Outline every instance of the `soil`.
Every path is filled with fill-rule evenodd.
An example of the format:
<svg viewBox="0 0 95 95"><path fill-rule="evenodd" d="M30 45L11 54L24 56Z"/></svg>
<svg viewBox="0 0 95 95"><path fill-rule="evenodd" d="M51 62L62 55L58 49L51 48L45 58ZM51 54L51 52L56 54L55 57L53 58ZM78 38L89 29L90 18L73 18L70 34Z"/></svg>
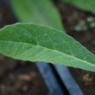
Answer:
<svg viewBox="0 0 95 95"><path fill-rule="evenodd" d="M44 82L44 81L41 76L35 64L33 63L26 62L22 62L18 61L20 62L13 61L14 62L13 65L12 63L8 64L9 68L8 67L5 69L3 68L4 71L3 72L0 76L0 95L50 95L50 94ZM10 60L12 61L12 59ZM11 66L10 64L11 64L12 64ZM2 70L1 68L0 70Z"/></svg>
<svg viewBox="0 0 95 95"><path fill-rule="evenodd" d="M87 19L92 18L93 18L93 19L95 23L95 15L89 12L80 10L77 8L69 5L63 4L59 1L61 0L55 0L56 2L55 4L59 11L60 12L63 24L64 27L67 33L73 37L86 47L92 52L95 53L95 24L92 28L90 24L92 23ZM82 70L78 69L70 68L70 70L75 80L76 80L80 87L83 91L85 94L83 95L95 95L95 73L91 72L89 72ZM81 20L83 23L81 27L82 27L81 31L77 30L75 30L75 26L80 23ZM85 27L87 28L83 28L83 26Z"/></svg>
<svg viewBox="0 0 95 95"><path fill-rule="evenodd" d="M50 93L44 82L44 81L41 75L38 70L38 69L34 63L18 61L5 57L1 55L0 58L0 95L50 95ZM11 24L16 22L16 19L12 13L9 7L4 3L1 3L0 1L0 27L2 27L8 24Z"/></svg>

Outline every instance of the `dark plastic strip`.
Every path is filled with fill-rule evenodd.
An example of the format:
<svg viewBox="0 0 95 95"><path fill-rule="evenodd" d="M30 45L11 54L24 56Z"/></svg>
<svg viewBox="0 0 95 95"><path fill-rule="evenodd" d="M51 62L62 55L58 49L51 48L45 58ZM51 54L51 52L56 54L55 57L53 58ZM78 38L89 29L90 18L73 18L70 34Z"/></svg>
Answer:
<svg viewBox="0 0 95 95"><path fill-rule="evenodd" d="M65 95L57 82L56 78L55 77L49 64L41 62L37 62L36 64L42 76L43 77L46 84L48 88L51 93L51 95Z"/></svg>
<svg viewBox="0 0 95 95"><path fill-rule="evenodd" d="M66 87L69 92L70 95L84 95L82 91L77 83L72 76L68 68L66 67L61 66L57 64L58 65L54 65L54 66L60 77L62 81Z"/></svg>

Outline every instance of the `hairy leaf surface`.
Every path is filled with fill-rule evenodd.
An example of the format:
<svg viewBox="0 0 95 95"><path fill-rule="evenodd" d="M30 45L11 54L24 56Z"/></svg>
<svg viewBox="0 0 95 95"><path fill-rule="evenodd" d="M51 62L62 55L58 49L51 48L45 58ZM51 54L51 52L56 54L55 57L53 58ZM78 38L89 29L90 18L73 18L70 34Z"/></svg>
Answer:
<svg viewBox="0 0 95 95"><path fill-rule="evenodd" d="M14 25L8 26L0 30L0 53L7 56L17 59L28 61L40 61L53 63L62 64L66 66L69 66L83 69L91 71L95 71L95 56L85 48L82 46L76 41L71 37L66 34L65 32L61 32L55 29L45 26L36 25L32 24L16 24Z"/></svg>

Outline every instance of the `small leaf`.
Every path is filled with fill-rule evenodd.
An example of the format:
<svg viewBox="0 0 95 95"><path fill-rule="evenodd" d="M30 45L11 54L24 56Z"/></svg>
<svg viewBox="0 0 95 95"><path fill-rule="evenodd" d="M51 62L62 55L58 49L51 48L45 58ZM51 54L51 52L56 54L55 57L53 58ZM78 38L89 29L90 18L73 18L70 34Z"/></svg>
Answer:
<svg viewBox="0 0 95 95"><path fill-rule="evenodd" d="M62 0L64 4L65 3L71 5L72 5L83 10L91 12L95 14L95 1L93 0Z"/></svg>
<svg viewBox="0 0 95 95"><path fill-rule="evenodd" d="M0 53L2 54L13 58L22 60L27 61L40 61L53 63L58 64L58 63L67 66L79 68L90 71L95 71L95 55L90 52L71 37L69 36L64 32L57 32L58 30L48 27L39 25L29 24L16 24L14 25L8 26L0 30Z"/></svg>
<svg viewBox="0 0 95 95"><path fill-rule="evenodd" d="M17 16L21 22L26 22L30 23L28 22L32 23L31 22L36 24L40 24L52 26L57 29L62 30L63 30L62 23L60 19L60 16L57 11L54 5L53 5L51 0L40 0L42 1L36 0L11 0L12 5L15 12Z"/></svg>

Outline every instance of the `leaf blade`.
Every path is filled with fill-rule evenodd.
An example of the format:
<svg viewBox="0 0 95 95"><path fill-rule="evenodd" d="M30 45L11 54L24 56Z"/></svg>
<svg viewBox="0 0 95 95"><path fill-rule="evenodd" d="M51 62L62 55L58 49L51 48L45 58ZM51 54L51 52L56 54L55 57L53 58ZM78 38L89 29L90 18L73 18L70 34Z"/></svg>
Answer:
<svg viewBox="0 0 95 95"><path fill-rule="evenodd" d="M85 11L87 11L91 12L95 14L95 1L93 0L62 0L63 2L63 3L67 4L72 5Z"/></svg>
<svg viewBox="0 0 95 95"><path fill-rule="evenodd" d="M17 16L21 22L25 22L37 24L40 24L52 26L57 29L62 30L63 30L62 22L61 22L59 13L57 11L55 7L52 3L51 0L41 0L41 2L38 2L38 0L11 0L12 5L15 12Z"/></svg>
<svg viewBox="0 0 95 95"><path fill-rule="evenodd" d="M95 71L95 55L94 55L87 50L87 49L82 46L76 41L71 37L66 34L67 33L62 32L55 30L55 29L44 26L37 25L31 24L14 24L16 25L9 26L6 28L0 30L0 53L5 55L8 56L18 59L27 61L40 61L49 62L57 64L59 63L64 65L67 66L79 68L91 71ZM79 52L76 52L77 51Z"/></svg>

